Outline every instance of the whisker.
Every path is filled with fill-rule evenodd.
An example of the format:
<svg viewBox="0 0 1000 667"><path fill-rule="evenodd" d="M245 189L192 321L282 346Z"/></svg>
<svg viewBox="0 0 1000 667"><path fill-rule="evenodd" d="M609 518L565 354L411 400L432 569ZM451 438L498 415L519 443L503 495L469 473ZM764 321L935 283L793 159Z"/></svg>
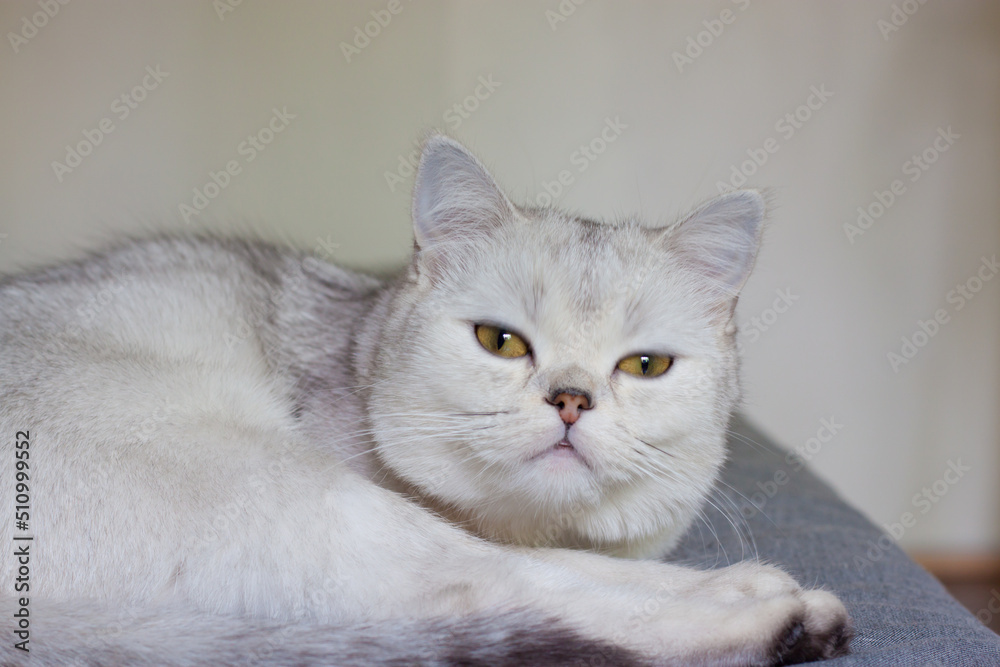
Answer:
<svg viewBox="0 0 1000 667"><path fill-rule="evenodd" d="M668 451L655 446L648 442L640 438L633 436L636 440L658 452L665 454L672 458L677 458L675 454Z"/></svg>
<svg viewBox="0 0 1000 667"><path fill-rule="evenodd" d="M744 545L744 541L749 542L749 548L755 561L760 561L759 549L749 524L744 516L739 512L739 508L736 502L726 493L721 489L717 487L714 492L722 499L725 500L734 511L738 521L743 528L739 529L734 526L741 543L741 548L745 549ZM722 507L717 506L720 512L724 514L731 524L734 523L729 513L724 511ZM720 483L731 490L736 491L731 486L720 480ZM739 495L743 495L736 492Z"/></svg>
<svg viewBox="0 0 1000 667"><path fill-rule="evenodd" d="M755 449L760 452L778 455L780 452L774 447L758 441L740 432L727 428L726 433L733 439L739 442L747 445Z"/></svg>

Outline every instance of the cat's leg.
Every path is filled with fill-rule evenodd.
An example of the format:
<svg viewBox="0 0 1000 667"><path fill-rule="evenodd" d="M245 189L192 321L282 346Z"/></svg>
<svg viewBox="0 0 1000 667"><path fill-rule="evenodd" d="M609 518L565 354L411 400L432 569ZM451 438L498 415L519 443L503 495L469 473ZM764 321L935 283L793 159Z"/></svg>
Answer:
<svg viewBox="0 0 1000 667"><path fill-rule="evenodd" d="M790 578L776 570L740 565L710 573L650 562L620 560L588 553L507 548L477 539L409 501L343 470L327 470L325 490L318 492L317 476L292 464L287 479L274 479L284 501L254 549L256 561L245 561L237 549L212 549L213 571L240 572L244 581L228 580L235 588L226 594L252 613L274 615L296 608L321 621L460 616L523 609L567 627L586 639L611 643L661 663L704 664L777 664L792 657L819 658L842 651L847 619L842 606L828 594L803 592ZM194 576L180 577L174 589L206 606L211 604Z"/></svg>
<svg viewBox="0 0 1000 667"><path fill-rule="evenodd" d="M634 608L629 617L634 627L647 623L663 609L674 608L681 614L707 612L706 624L710 625L722 618L740 619L738 623L717 635L721 645L727 641L734 645L752 646L766 637L772 637L774 653L787 653L786 660L799 659L803 656L831 656L845 652L852 636L850 620L842 603L828 591L804 589L788 574L776 567L751 561L745 561L725 568L702 570L648 560L642 561L606 558L584 552L560 549L524 550L527 554L580 571L605 585L632 589L645 600ZM758 613L741 617L740 608L757 608ZM775 631L790 619L795 619L782 630Z"/></svg>

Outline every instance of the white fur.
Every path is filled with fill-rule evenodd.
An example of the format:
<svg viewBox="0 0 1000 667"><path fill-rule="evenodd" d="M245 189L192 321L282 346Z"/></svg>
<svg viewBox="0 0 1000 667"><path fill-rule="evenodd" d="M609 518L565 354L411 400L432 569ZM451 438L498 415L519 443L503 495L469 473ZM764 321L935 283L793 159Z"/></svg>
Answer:
<svg viewBox="0 0 1000 667"><path fill-rule="evenodd" d="M739 394L731 317L736 292L752 266L763 208L757 193L730 195L670 229L650 230L631 222L603 226L553 211L516 209L463 147L437 136L426 146L413 207L418 248L410 268L386 284L265 245L207 239L130 242L88 260L0 281L0 425L3 456L12 463L14 431L30 431L33 553L30 598L56 605L141 606L179 634L198 635L208 616L177 619L170 605L227 617L292 623L352 624L400 619L463 618L518 609L661 663L736 664L774 659L774 645L797 619L816 637L836 636L847 620L841 605L828 596L805 592L778 570L746 564L710 573L542 546L576 547L627 556L661 556L695 517L723 461L724 432ZM63 623L42 622L32 656L56 665L59 645L90 662L124 659L80 629L75 612ZM554 389L568 386L588 391L595 403L568 432L584 461L544 454L566 432L556 410L543 399ZM511 326L531 343L531 357L505 360L482 350L472 332L477 321ZM674 366L660 378L642 380L614 371L618 360L637 351L676 355ZM0 498L13 498L12 474L0 475ZM0 521L0 540L10 545L14 524ZM5 557L0 577L13 581L15 562ZM164 665L188 660L165 649Z"/></svg>
<svg viewBox="0 0 1000 667"><path fill-rule="evenodd" d="M360 368L364 379L374 383L370 403L379 456L389 469L442 513L490 538L524 544L591 548L623 556L659 556L678 539L696 515L724 459L725 427L738 398L737 365L730 325L733 303L755 257L764 204L757 192L743 191L717 199L674 228L651 230L629 221L614 227L578 220L556 211L516 210L472 157L454 143L439 139L424 155L415 199L418 251L405 282L395 294L378 347ZM595 403L568 432L588 465L537 455L563 437L564 423L544 398L563 385L588 391ZM472 333L475 322L502 324L528 338L532 358L502 359L483 350ZM614 370L619 359L638 352L669 353L677 358L669 372L656 379L638 379ZM453 417L456 413L499 413L478 417Z"/></svg>

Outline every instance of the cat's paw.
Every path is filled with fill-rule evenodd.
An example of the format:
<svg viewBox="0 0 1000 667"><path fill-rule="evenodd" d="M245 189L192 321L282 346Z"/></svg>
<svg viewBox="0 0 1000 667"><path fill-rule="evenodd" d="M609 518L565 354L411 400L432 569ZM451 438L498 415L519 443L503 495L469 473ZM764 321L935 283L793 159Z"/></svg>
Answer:
<svg viewBox="0 0 1000 667"><path fill-rule="evenodd" d="M796 594L805 603L805 613L802 621L795 621L785 631L774 647L774 660L768 664L785 665L830 658L846 654L853 634L849 618L843 604L831 593L820 590L801 590Z"/></svg>
<svg viewBox="0 0 1000 667"><path fill-rule="evenodd" d="M633 605L626 636L620 635L614 641L638 650L658 665L768 666L793 664L834 657L845 653L852 635L849 617L842 603L832 594L819 590L805 590L790 576L777 568L751 563L741 563L730 567L708 571L673 569L655 592L646 591Z"/></svg>
<svg viewBox="0 0 1000 667"><path fill-rule="evenodd" d="M718 635L721 645L728 646L732 656L740 656L732 663L720 654L719 664L762 665L786 665L830 658L845 654L853 634L849 617L844 606L837 597L826 591L804 589L788 574L775 567L745 562L707 574L707 581L702 582L701 593L730 606L727 620L723 623Z"/></svg>

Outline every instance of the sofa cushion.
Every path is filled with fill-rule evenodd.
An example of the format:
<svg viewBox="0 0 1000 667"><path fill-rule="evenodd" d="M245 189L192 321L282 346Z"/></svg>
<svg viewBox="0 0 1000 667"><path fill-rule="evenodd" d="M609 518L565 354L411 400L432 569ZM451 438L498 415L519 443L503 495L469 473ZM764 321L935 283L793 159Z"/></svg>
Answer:
<svg viewBox="0 0 1000 667"><path fill-rule="evenodd" d="M832 667L873 666L1000 665L1000 638L957 602L939 582L907 556L892 539L845 502L796 458L742 418L737 416L731 425L730 456L719 486L704 514L704 519L693 526L669 559L710 568L752 558L782 566L804 584L824 588L839 595L853 618L855 633L850 655L823 663Z"/></svg>

